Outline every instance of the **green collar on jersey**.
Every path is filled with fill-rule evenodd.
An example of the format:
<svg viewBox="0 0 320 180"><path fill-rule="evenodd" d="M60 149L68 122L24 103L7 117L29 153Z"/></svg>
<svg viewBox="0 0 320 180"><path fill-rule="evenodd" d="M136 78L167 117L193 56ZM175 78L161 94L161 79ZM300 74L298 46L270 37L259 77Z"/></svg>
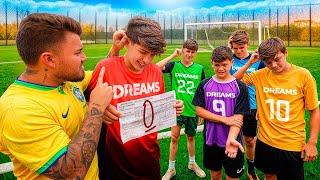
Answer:
<svg viewBox="0 0 320 180"><path fill-rule="evenodd" d="M48 91L52 90L57 89L59 93L64 94L65 94L63 90L62 86L55 87L53 86L46 86L37 84L24 81L16 79L14 83L14 84L27 87L30 88L44 91Z"/></svg>

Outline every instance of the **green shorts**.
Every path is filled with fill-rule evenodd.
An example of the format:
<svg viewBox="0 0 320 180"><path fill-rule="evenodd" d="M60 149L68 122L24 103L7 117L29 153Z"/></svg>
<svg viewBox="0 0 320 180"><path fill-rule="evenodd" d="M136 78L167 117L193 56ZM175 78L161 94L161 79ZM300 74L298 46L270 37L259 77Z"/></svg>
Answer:
<svg viewBox="0 0 320 180"><path fill-rule="evenodd" d="M184 124L185 126L185 134L190 136L194 136L196 133L198 121L198 117L197 116L195 117L190 117L181 115L177 117L177 125L181 128Z"/></svg>

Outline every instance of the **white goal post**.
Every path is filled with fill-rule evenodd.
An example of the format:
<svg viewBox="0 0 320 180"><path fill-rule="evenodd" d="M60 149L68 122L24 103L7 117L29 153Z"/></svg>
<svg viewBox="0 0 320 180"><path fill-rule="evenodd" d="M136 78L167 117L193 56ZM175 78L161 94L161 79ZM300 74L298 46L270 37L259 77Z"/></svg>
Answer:
<svg viewBox="0 0 320 180"><path fill-rule="evenodd" d="M231 35L232 32L225 32L221 29L223 28L218 28L218 26L224 27L238 25L238 27L243 26L247 26L252 24L254 28L251 29L257 29L257 32L255 31L258 35L257 34L258 46L262 41L262 26L261 21L260 21L254 20L256 21L235 21L215 22L211 22L191 23L186 23L184 29L184 40L186 40L190 37L187 36L191 34L191 38L198 40L197 39L198 37L197 31L203 30L201 37L205 36L206 39L201 39L206 42L211 49L213 48L213 47L210 42L211 39L208 36L209 33L207 31L213 28L219 29L221 30L210 33L218 33L223 34L227 36ZM193 35L193 31L196 31L196 37L194 38Z"/></svg>

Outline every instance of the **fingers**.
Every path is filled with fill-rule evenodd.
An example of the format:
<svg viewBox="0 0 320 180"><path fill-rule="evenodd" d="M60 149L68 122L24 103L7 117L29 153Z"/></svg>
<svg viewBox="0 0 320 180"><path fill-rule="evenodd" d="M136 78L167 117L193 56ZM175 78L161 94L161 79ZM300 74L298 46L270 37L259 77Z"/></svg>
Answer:
<svg viewBox="0 0 320 180"><path fill-rule="evenodd" d="M239 145L239 148L242 153L244 153L244 148L238 141Z"/></svg>
<svg viewBox="0 0 320 180"><path fill-rule="evenodd" d="M105 67L102 67L100 70L97 82L97 86L100 85L102 85L103 84L103 80L105 71Z"/></svg>
<svg viewBox="0 0 320 180"><path fill-rule="evenodd" d="M105 122L103 123L110 124L114 122L119 120L120 115L121 115L119 111L117 111L116 107L110 104L106 107L106 108L104 112L103 121Z"/></svg>
<svg viewBox="0 0 320 180"><path fill-rule="evenodd" d="M176 100L176 105L175 103L174 108L176 108L176 115L179 116L180 116L180 115L183 111L184 110L184 106L183 101L179 100Z"/></svg>
<svg viewBox="0 0 320 180"><path fill-rule="evenodd" d="M305 152L304 148L301 152L301 158L304 159Z"/></svg>
<svg viewBox="0 0 320 180"><path fill-rule="evenodd" d="M181 54L181 52L182 50L178 48L175 50L175 56L180 56Z"/></svg>
<svg viewBox="0 0 320 180"><path fill-rule="evenodd" d="M121 115L121 114L116 108L116 107L110 104L106 109L107 115L111 115L108 117L114 120L118 120Z"/></svg>

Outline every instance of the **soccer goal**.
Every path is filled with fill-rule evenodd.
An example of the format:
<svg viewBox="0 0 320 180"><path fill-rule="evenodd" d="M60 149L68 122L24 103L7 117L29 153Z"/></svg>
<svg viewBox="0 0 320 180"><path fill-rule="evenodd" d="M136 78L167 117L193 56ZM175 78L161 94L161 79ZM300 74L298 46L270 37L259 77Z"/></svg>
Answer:
<svg viewBox="0 0 320 180"><path fill-rule="evenodd" d="M262 39L262 30L261 21L231 21L227 22L217 22L195 23L186 23L184 30L184 40L191 38L197 40L199 47L199 51L212 51L215 47L225 45L223 46L228 46L228 38L234 31L239 30L245 30L249 34L250 42L250 46L257 46L261 43Z"/></svg>

